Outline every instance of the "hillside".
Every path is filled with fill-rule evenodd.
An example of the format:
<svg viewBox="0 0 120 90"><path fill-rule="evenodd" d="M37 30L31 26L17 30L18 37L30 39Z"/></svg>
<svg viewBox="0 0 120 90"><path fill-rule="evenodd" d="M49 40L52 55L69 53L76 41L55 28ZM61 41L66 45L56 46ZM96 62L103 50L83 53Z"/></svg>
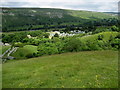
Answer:
<svg viewBox="0 0 120 90"><path fill-rule="evenodd" d="M118 59L118 51L112 51L108 50L110 51L88 51L73 53L68 53L56 55L46 56L35 58L25 60L9 61L7 63L3 64L2 73L3 71L3 83L2 81L3 88L117 88L118 86L118 63L117 65Z"/></svg>
<svg viewBox="0 0 120 90"><path fill-rule="evenodd" d="M30 30L34 29L34 30L51 28L55 28L60 27L58 28L63 28L67 25L76 25L80 24L79 25L92 20L92 21L101 19L116 18L116 17L109 14L99 12L85 11L70 10L58 9L41 8L3 8L2 11L2 22L3 26L2 27L3 31L15 31L26 30Z"/></svg>
<svg viewBox="0 0 120 90"><path fill-rule="evenodd" d="M93 35L89 35L84 37L79 38L83 41L89 41L94 42L96 39L97 41L97 39L99 35L103 35L104 37L103 36L103 41L109 41L110 37L112 36L114 38L120 33L116 32L101 32L103 33L98 33Z"/></svg>
<svg viewBox="0 0 120 90"><path fill-rule="evenodd" d="M23 47L19 47L16 52L12 53L11 56L15 57L17 59L25 59L30 56L32 56L30 57L36 56L35 53L37 54L38 52L42 52L44 53L42 54L45 55L45 52L43 52L44 51L46 51L46 55L47 53L48 52L54 52L56 46L57 50L57 52L55 53L58 53L59 48L61 48L60 52L62 53L65 52L65 50L68 50L69 51L72 47L74 52L74 49L78 48L80 52L81 51L82 51L86 50L84 51L88 50L86 51L93 50L104 50L105 47L111 50L111 49L116 50L117 50L119 40L118 37L119 33L118 32L108 31L107 32L103 32L95 34L90 35L84 34L79 34L72 37L69 37L70 41L69 39L68 41L66 36L66 40L64 36L64 40L63 40L59 38L49 39L50 38L38 39L37 37L33 39L28 39L26 35L25 36L22 40L24 40L24 43L22 43ZM9 47L10 46L5 46L2 48L4 53ZM37 34L38 36L41 35L41 33L37 31L33 31L37 33L39 34ZM100 36L103 36L101 40L98 40L99 35ZM16 33L14 34L16 35L11 36L11 37L16 36L20 35ZM46 45L45 46L44 48L44 44L46 43L50 43ZM13 38L17 40L21 37L17 37L19 38ZM26 39L28 44L25 44ZM43 50L41 51L41 50L39 51L39 49L40 49L43 48ZM53 50L51 50L50 49L53 47L54 46ZM21 33L21 35L24 35L24 33ZM106 46L106 44L108 45L110 46ZM10 40L10 37L8 39ZM52 43L53 46L51 46ZM94 47L95 49L92 48ZM49 50L50 50L51 51L47 51ZM11 35L10 33L9 35ZM111 41L112 39L112 43ZM75 44L75 48L74 46ZM61 52L62 50L63 52ZM34 34L36 35L35 33ZM56 45L53 45L54 44ZM40 46L41 45L43 46ZM91 45L93 46L90 46ZM114 45L116 46L113 46ZM48 48L49 47L51 48Z"/></svg>
<svg viewBox="0 0 120 90"><path fill-rule="evenodd" d="M16 58L19 59L27 58L25 56L29 54L31 54L37 52L37 46L30 45L26 45L23 47L18 48L18 50L14 53L13 53L10 55Z"/></svg>
<svg viewBox="0 0 120 90"><path fill-rule="evenodd" d="M103 12L105 13L117 16L119 13L120 12Z"/></svg>

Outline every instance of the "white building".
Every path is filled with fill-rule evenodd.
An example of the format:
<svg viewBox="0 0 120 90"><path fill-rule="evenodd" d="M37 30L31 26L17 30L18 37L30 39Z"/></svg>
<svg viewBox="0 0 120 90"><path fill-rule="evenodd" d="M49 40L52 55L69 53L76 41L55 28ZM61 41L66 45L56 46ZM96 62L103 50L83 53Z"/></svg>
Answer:
<svg viewBox="0 0 120 90"><path fill-rule="evenodd" d="M8 43L3 44L6 46L10 46L10 44Z"/></svg>

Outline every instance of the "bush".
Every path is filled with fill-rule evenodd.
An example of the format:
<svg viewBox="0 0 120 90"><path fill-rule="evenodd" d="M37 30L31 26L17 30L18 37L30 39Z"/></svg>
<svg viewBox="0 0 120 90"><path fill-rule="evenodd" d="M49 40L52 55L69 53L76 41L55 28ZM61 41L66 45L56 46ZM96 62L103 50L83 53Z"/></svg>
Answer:
<svg viewBox="0 0 120 90"><path fill-rule="evenodd" d="M92 41L87 41L88 50L92 51L93 50L100 50L100 48L97 41L94 41L90 42Z"/></svg>
<svg viewBox="0 0 120 90"><path fill-rule="evenodd" d="M111 46L114 48L119 49L120 45L120 39L113 39L115 40L111 41Z"/></svg>
<svg viewBox="0 0 120 90"><path fill-rule="evenodd" d="M82 42L80 48L79 46L79 51L88 51L89 49L89 47L85 44L87 43Z"/></svg>
<svg viewBox="0 0 120 90"><path fill-rule="evenodd" d="M38 46L38 52L39 56L46 55L57 54L58 52L58 50L55 44L53 43L44 43Z"/></svg>
<svg viewBox="0 0 120 90"><path fill-rule="evenodd" d="M26 55L27 58L31 58L35 56L31 53Z"/></svg>
<svg viewBox="0 0 120 90"><path fill-rule="evenodd" d="M118 27L114 25L114 26L111 27L112 31L118 31L119 33L119 28Z"/></svg>
<svg viewBox="0 0 120 90"><path fill-rule="evenodd" d="M116 38L120 39L120 34L119 34L114 38Z"/></svg>
<svg viewBox="0 0 120 90"><path fill-rule="evenodd" d="M114 37L111 35L110 34L109 42L113 41Z"/></svg>
<svg viewBox="0 0 120 90"><path fill-rule="evenodd" d="M49 38L49 33L44 33L44 38Z"/></svg>
<svg viewBox="0 0 120 90"><path fill-rule="evenodd" d="M54 37L59 37L58 33L55 33Z"/></svg>
<svg viewBox="0 0 120 90"><path fill-rule="evenodd" d="M105 37L103 35L98 35L98 40L101 40Z"/></svg>
<svg viewBox="0 0 120 90"><path fill-rule="evenodd" d="M76 38L71 38L73 39L69 39L66 43L64 47L64 50L68 52L80 51L80 47L82 42L78 39Z"/></svg>

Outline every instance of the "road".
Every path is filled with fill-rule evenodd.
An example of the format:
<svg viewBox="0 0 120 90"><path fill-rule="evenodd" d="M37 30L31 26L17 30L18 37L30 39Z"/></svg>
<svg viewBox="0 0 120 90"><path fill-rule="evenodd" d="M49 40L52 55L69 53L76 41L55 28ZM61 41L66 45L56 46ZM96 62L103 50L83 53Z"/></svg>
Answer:
<svg viewBox="0 0 120 90"><path fill-rule="evenodd" d="M7 57L8 59L13 59L14 57L10 56L11 53L15 53L18 48L18 47L13 47L13 48L10 48L7 50L0 56L1 59L5 54L7 54ZM4 62L6 62L7 59L2 59L3 64ZM8 53L8 54L7 53Z"/></svg>

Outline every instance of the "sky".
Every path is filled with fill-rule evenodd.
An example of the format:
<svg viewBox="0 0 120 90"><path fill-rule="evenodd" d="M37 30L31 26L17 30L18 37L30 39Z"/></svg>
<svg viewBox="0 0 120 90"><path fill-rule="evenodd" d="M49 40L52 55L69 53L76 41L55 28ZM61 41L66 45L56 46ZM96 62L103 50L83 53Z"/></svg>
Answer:
<svg viewBox="0 0 120 90"><path fill-rule="evenodd" d="M28 8L28 7L32 8L30 7L35 8L58 8L65 9L80 10L94 11L101 12L117 12L118 10L118 4L119 0L1 0L0 3L1 1L0 7L18 7L16 8L20 7L20 8L24 7Z"/></svg>

